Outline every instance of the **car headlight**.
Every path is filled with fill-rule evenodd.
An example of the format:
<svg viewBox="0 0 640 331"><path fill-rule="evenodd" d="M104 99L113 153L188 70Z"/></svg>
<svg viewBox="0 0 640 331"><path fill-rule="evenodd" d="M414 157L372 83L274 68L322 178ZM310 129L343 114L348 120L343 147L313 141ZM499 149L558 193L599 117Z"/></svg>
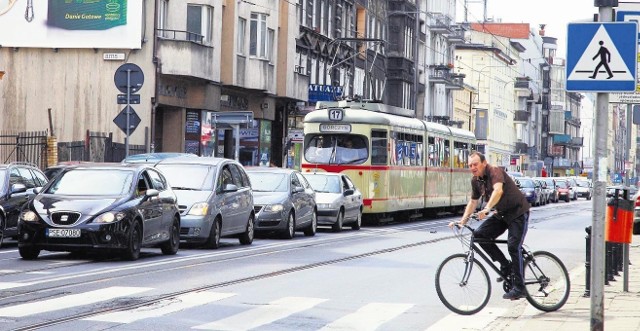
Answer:
<svg viewBox="0 0 640 331"><path fill-rule="evenodd" d="M115 221L119 221L123 219L125 216L125 214L120 212L116 213L108 212L103 214L102 214L96 218L93 222L96 223L111 223Z"/></svg>
<svg viewBox="0 0 640 331"><path fill-rule="evenodd" d="M530 191L529 191L524 194L527 196L532 196L532 192Z"/></svg>
<svg viewBox="0 0 640 331"><path fill-rule="evenodd" d="M195 203L190 209L188 213L188 215L192 215L201 216L207 215L209 204L205 202L198 202L200 203Z"/></svg>
<svg viewBox="0 0 640 331"><path fill-rule="evenodd" d="M27 222L33 222L37 220L38 218L36 213L32 211L29 210L22 213L20 217L21 220Z"/></svg>
<svg viewBox="0 0 640 331"><path fill-rule="evenodd" d="M267 205L264 209L264 211L273 213L280 212L284 209L284 206L281 204L274 204L272 205Z"/></svg>

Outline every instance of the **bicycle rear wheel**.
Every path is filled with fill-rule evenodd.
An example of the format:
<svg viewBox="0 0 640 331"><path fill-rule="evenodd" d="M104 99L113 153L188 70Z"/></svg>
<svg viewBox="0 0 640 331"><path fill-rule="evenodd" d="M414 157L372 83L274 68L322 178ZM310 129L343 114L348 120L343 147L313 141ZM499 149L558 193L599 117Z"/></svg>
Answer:
<svg viewBox="0 0 640 331"><path fill-rule="evenodd" d="M474 259L472 264L466 254L455 254L446 258L438 268L436 272L435 283L437 294L441 301L449 310L462 315L471 315L477 313L486 306L489 300L491 292L491 285L487 271L484 266Z"/></svg>
<svg viewBox="0 0 640 331"><path fill-rule="evenodd" d="M569 296L570 290L570 281L568 273L564 265L561 260L551 253L543 251L532 252L533 257L525 261L524 272L523 276L527 293L526 299L531 305L540 310L546 312L555 311L561 308L566 302Z"/></svg>

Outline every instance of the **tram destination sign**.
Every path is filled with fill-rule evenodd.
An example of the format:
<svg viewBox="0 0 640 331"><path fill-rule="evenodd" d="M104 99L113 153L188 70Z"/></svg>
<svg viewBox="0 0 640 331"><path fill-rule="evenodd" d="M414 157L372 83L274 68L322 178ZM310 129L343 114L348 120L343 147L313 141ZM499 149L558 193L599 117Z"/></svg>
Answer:
<svg viewBox="0 0 640 331"><path fill-rule="evenodd" d="M347 133L351 132L351 125L349 124L320 124L319 128L321 132L334 132Z"/></svg>

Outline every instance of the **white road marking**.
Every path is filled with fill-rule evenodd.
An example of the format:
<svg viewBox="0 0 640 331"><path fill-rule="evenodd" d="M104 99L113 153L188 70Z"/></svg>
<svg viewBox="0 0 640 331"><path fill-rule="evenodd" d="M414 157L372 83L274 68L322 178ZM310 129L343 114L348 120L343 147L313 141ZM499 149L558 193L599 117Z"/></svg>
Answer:
<svg viewBox="0 0 640 331"><path fill-rule="evenodd" d="M175 298L163 300L151 305L129 310L103 314L84 319L84 320L120 323L131 323L139 320L158 317L190 308L225 299L234 296L234 293L199 292L197 293L191 293L179 296Z"/></svg>
<svg viewBox="0 0 640 331"><path fill-rule="evenodd" d="M449 314L429 327L426 331L436 331L445 330L449 331L464 330L482 330L493 321L504 314L508 310L504 308L491 308L487 307L473 315L465 316L454 313Z"/></svg>
<svg viewBox="0 0 640 331"><path fill-rule="evenodd" d="M389 321L413 307L412 304L377 303L376 303L369 303L355 312L347 315L327 325L320 330L326 331L333 330L356 330L360 331L375 330L381 325Z"/></svg>
<svg viewBox="0 0 640 331"><path fill-rule="evenodd" d="M76 307L96 303L143 292L153 289L142 287L118 287L116 286L78 294L68 295L57 298L50 299L0 308L0 316L7 317L22 317L31 315Z"/></svg>
<svg viewBox="0 0 640 331"><path fill-rule="evenodd" d="M281 299L273 301L263 306L240 313L221 320L192 327L192 329L213 330L247 330L271 323L296 313L313 307L327 300L328 299L297 297L286 297Z"/></svg>

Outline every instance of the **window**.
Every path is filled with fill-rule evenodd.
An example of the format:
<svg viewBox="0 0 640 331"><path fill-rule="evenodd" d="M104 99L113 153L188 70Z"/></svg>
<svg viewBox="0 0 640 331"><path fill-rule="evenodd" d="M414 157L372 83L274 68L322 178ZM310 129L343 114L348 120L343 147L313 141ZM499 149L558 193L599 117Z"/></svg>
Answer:
<svg viewBox="0 0 640 331"><path fill-rule="evenodd" d="M238 188L243 187L243 181L241 173L235 165L230 165L228 166L232 174L234 183Z"/></svg>
<svg viewBox="0 0 640 331"><path fill-rule="evenodd" d="M273 60L273 51L275 36L275 31L272 29L268 29L268 37L267 54L267 58L271 63Z"/></svg>
<svg viewBox="0 0 640 331"><path fill-rule="evenodd" d="M372 130L371 137L371 146L372 150L371 162L372 165L386 165L388 161L387 144L387 132L378 130Z"/></svg>
<svg viewBox="0 0 640 331"><path fill-rule="evenodd" d="M213 27L212 23L213 17L213 7L200 5L188 5L187 12L187 40L208 45L212 45L212 35Z"/></svg>
<svg viewBox="0 0 640 331"><path fill-rule="evenodd" d="M162 0L159 2L158 15L158 24L157 29L159 29L159 36L162 37L167 37L167 33L163 30L167 29L167 24L168 10L169 0Z"/></svg>
<svg viewBox="0 0 640 331"><path fill-rule="evenodd" d="M267 58L267 28L266 19L267 15L263 13L251 13L250 32L250 47L249 54L252 56L256 56L262 58Z"/></svg>
<svg viewBox="0 0 640 331"><path fill-rule="evenodd" d="M30 169L36 180L36 185L39 187L41 187L45 185L48 181L45 175L43 174L38 170L34 169Z"/></svg>
<svg viewBox="0 0 640 331"><path fill-rule="evenodd" d="M36 186L32 173L26 168L19 168L21 167L17 168L21 178L20 182L25 185L27 189L35 188Z"/></svg>
<svg viewBox="0 0 640 331"><path fill-rule="evenodd" d="M238 54L244 55L245 53L245 43L246 19L242 18L238 18L238 24L237 45L237 50Z"/></svg>
<svg viewBox="0 0 640 331"><path fill-rule="evenodd" d="M157 172L152 170L148 170L148 174L152 184L153 188L158 190L159 191L163 191L167 189L167 185L166 182L162 176Z"/></svg>

